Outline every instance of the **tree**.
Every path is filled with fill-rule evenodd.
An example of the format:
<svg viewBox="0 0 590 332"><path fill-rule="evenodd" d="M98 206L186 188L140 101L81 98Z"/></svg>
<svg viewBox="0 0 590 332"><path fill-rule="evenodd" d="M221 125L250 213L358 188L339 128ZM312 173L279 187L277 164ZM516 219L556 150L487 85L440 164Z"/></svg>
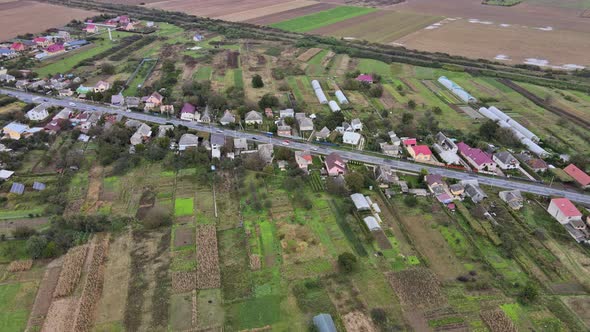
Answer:
<svg viewBox="0 0 590 332"><path fill-rule="evenodd" d="M344 252L338 256L338 263L341 268L346 272L349 273L355 270L357 266L357 259L355 255L349 252Z"/></svg>
<svg viewBox="0 0 590 332"><path fill-rule="evenodd" d="M350 190L354 192L358 192L362 190L364 186L364 176L361 174L357 172L352 172L345 175L345 180L346 184Z"/></svg>
<svg viewBox="0 0 590 332"><path fill-rule="evenodd" d="M278 98L272 94L270 93L266 93L268 94L263 95L258 103L260 109L271 108L278 106L280 105Z"/></svg>
<svg viewBox="0 0 590 332"><path fill-rule="evenodd" d="M257 74L253 76L252 81L252 87L255 88L260 88L264 87L264 83L261 76Z"/></svg>
<svg viewBox="0 0 590 332"><path fill-rule="evenodd" d="M414 117L412 113L403 113L402 118L402 124L406 125L411 123L413 121Z"/></svg>
<svg viewBox="0 0 590 332"><path fill-rule="evenodd" d="M109 63L104 63L100 66L101 72L102 74L109 75L114 75L116 70L114 65L113 65Z"/></svg>
<svg viewBox="0 0 590 332"><path fill-rule="evenodd" d="M534 284L530 282L526 284L526 285L519 294L518 297L519 302L523 304L530 304L536 301L539 295L539 291L538 287Z"/></svg>
<svg viewBox="0 0 590 332"><path fill-rule="evenodd" d="M407 195L404 199L404 204L409 207L414 207L416 206L418 202L416 197L412 195Z"/></svg>
<svg viewBox="0 0 590 332"><path fill-rule="evenodd" d="M384 309L380 308L373 308L370 312L371 317L374 323L380 326L384 325L387 321L388 320L387 315Z"/></svg>
<svg viewBox="0 0 590 332"><path fill-rule="evenodd" d="M407 104L410 109L415 109L416 107L416 102L413 100L409 100Z"/></svg>
<svg viewBox="0 0 590 332"><path fill-rule="evenodd" d="M47 245L47 241L46 238L38 235L34 235L29 238L26 243L26 249L31 258L36 259L42 257L42 256Z"/></svg>
<svg viewBox="0 0 590 332"><path fill-rule="evenodd" d="M36 230L27 226L17 226L12 232L14 238L19 239L27 239L32 236L37 234Z"/></svg>
<svg viewBox="0 0 590 332"><path fill-rule="evenodd" d="M143 220L144 227L147 229L154 229L163 226L171 224L172 218L169 212L165 209L161 207L152 207L147 212Z"/></svg>
<svg viewBox="0 0 590 332"><path fill-rule="evenodd" d="M488 120L481 125L479 129L479 134L482 138L486 140L490 140L494 138L496 136L496 132L499 127L499 126L496 122L492 120Z"/></svg>

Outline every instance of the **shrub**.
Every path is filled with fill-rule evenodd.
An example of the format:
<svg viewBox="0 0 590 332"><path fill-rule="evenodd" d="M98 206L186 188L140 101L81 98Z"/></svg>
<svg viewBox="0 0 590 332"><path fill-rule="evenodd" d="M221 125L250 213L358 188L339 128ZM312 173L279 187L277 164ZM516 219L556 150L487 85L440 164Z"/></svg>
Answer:
<svg viewBox="0 0 590 332"><path fill-rule="evenodd" d="M355 255L349 252L344 252L338 256L338 263L341 268L346 272L351 272L355 270L357 265L357 259Z"/></svg>

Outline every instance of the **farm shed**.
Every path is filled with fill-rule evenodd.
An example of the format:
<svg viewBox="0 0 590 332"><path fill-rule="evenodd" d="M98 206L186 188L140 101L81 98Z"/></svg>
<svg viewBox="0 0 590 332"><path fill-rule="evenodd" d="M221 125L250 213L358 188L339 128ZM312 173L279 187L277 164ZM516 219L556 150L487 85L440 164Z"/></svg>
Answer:
<svg viewBox="0 0 590 332"><path fill-rule="evenodd" d="M313 317L313 322L319 332L337 332L337 331L331 316L328 314L319 314Z"/></svg>
<svg viewBox="0 0 590 332"><path fill-rule="evenodd" d="M335 101L331 100L330 102L329 100L329 106L332 111L333 112L337 112L341 111L341 109L337 103Z"/></svg>
<svg viewBox="0 0 590 332"><path fill-rule="evenodd" d="M455 83L444 76L440 76L442 77L439 77L438 82L448 89L463 101L467 103L472 103L477 102L477 99L471 95L460 86Z"/></svg>
<svg viewBox="0 0 590 332"><path fill-rule="evenodd" d="M320 81L314 80L313 79L311 83L317 98L318 98L318 101L322 104L328 104L328 101L323 91L319 82Z"/></svg>
<svg viewBox="0 0 590 332"><path fill-rule="evenodd" d="M337 99L340 104L348 104L349 102L348 100L341 90L337 90L335 93L335 95Z"/></svg>
<svg viewBox="0 0 590 332"><path fill-rule="evenodd" d="M366 198L363 194L357 193L350 195L350 197L352 200L357 210L360 211L370 210L370 205Z"/></svg>
<svg viewBox="0 0 590 332"><path fill-rule="evenodd" d="M381 228L375 217L371 216L368 216L363 219L363 220L369 231L373 231L380 230Z"/></svg>

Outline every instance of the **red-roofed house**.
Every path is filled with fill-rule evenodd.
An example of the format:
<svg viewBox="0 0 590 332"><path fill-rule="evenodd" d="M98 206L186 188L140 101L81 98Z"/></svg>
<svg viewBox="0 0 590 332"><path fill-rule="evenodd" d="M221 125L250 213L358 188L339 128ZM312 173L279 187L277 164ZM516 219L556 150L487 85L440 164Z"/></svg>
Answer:
<svg viewBox="0 0 590 332"><path fill-rule="evenodd" d="M60 53L65 51L65 49L63 45L59 44L53 44L46 48L46 52L50 54L55 54Z"/></svg>
<svg viewBox="0 0 590 332"><path fill-rule="evenodd" d="M590 175L589 175L579 168L573 164L571 164L566 167L563 170L575 180L575 182L583 188L587 188L590 187Z"/></svg>
<svg viewBox="0 0 590 332"><path fill-rule="evenodd" d="M336 153L335 152L325 157L325 166L329 176L336 176L341 175L346 173L346 165L342 158Z"/></svg>
<svg viewBox="0 0 590 332"><path fill-rule="evenodd" d="M411 146L413 146L417 145L417 139L413 138L403 139L403 145L407 148Z"/></svg>
<svg viewBox="0 0 590 332"><path fill-rule="evenodd" d="M15 51L18 52L23 51L27 48L26 47L23 43L19 42L16 42L12 44L10 48Z"/></svg>
<svg viewBox="0 0 590 332"><path fill-rule="evenodd" d="M85 28L83 30L88 33L97 33L98 31L98 27L96 25L92 24L87 24Z"/></svg>
<svg viewBox="0 0 590 332"><path fill-rule="evenodd" d="M367 83L372 84L374 81L372 75L368 74L361 74L355 79L358 81Z"/></svg>
<svg viewBox="0 0 590 332"><path fill-rule="evenodd" d="M33 39L33 41L37 46L46 47L50 45L51 43L52 42L48 39L44 37L37 37Z"/></svg>
<svg viewBox="0 0 590 332"><path fill-rule="evenodd" d="M569 199L565 198L555 198L551 200L551 201L547 210L558 222L565 225L574 220L582 220L582 214Z"/></svg>
<svg viewBox="0 0 590 332"><path fill-rule="evenodd" d="M122 24L127 24L131 22L130 18L128 17L130 16L123 15L121 16L119 16L119 23Z"/></svg>
<svg viewBox="0 0 590 332"><path fill-rule="evenodd" d="M457 144L459 153L470 165L479 171L495 172L497 165L488 154L477 148L472 148L463 142Z"/></svg>
<svg viewBox="0 0 590 332"><path fill-rule="evenodd" d="M313 162L312 156L310 152L308 151L295 151L295 160L299 168L304 170L307 171L308 169L308 165L311 165Z"/></svg>
<svg viewBox="0 0 590 332"><path fill-rule="evenodd" d="M432 153L428 146L424 145L414 145L416 146L411 146L407 148L408 152L416 162L427 162L431 161L432 155Z"/></svg>

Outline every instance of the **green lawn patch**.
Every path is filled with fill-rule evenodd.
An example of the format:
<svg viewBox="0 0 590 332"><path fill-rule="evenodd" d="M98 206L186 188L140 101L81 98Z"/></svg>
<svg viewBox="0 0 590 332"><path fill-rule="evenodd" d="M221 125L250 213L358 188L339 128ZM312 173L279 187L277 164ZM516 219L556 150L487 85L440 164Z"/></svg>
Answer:
<svg viewBox="0 0 590 332"><path fill-rule="evenodd" d="M212 71L212 67L208 66L203 66L198 69L193 78L197 80L209 80L211 76Z"/></svg>
<svg viewBox="0 0 590 332"><path fill-rule="evenodd" d="M22 283L16 283L0 285L0 331L4 332L21 331L25 329L29 312L34 300L37 288L37 284L34 282L26 282Z"/></svg>
<svg viewBox="0 0 590 332"><path fill-rule="evenodd" d="M358 64L357 69L363 73L376 73L382 76L383 78L387 79L392 77L392 73L390 65L384 62L376 60L370 59L365 59L360 59Z"/></svg>
<svg viewBox="0 0 590 332"><path fill-rule="evenodd" d="M504 311L504 312L513 322L517 323L524 314L523 308L517 303L507 303L509 304L504 304L499 307Z"/></svg>
<svg viewBox="0 0 590 332"><path fill-rule="evenodd" d="M226 311L227 316L225 324L232 327L227 329L234 331L239 330L248 329L270 325L279 321L281 317L280 312L281 297L277 296L265 296L231 304Z"/></svg>
<svg viewBox="0 0 590 332"><path fill-rule="evenodd" d="M8 263L14 260L30 258L27 252L26 247L26 240L13 240L11 241L4 241L0 242L0 263Z"/></svg>
<svg viewBox="0 0 590 332"><path fill-rule="evenodd" d="M367 14L378 10L374 8L368 8L348 6L342 6L312 14L306 15L292 19L270 25L273 27L294 32L305 32L317 29L321 27L329 25L355 17Z"/></svg>
<svg viewBox="0 0 590 332"><path fill-rule="evenodd" d="M194 201L192 197L190 198L177 198L175 201L175 206L174 213L176 217L178 217L192 215L194 210Z"/></svg>
<svg viewBox="0 0 590 332"><path fill-rule="evenodd" d="M2 220L17 219L28 218L32 216L30 215L42 215L43 213L44 208L42 207L37 207L37 208L21 210L12 210L0 211L0 223L1 221Z"/></svg>

